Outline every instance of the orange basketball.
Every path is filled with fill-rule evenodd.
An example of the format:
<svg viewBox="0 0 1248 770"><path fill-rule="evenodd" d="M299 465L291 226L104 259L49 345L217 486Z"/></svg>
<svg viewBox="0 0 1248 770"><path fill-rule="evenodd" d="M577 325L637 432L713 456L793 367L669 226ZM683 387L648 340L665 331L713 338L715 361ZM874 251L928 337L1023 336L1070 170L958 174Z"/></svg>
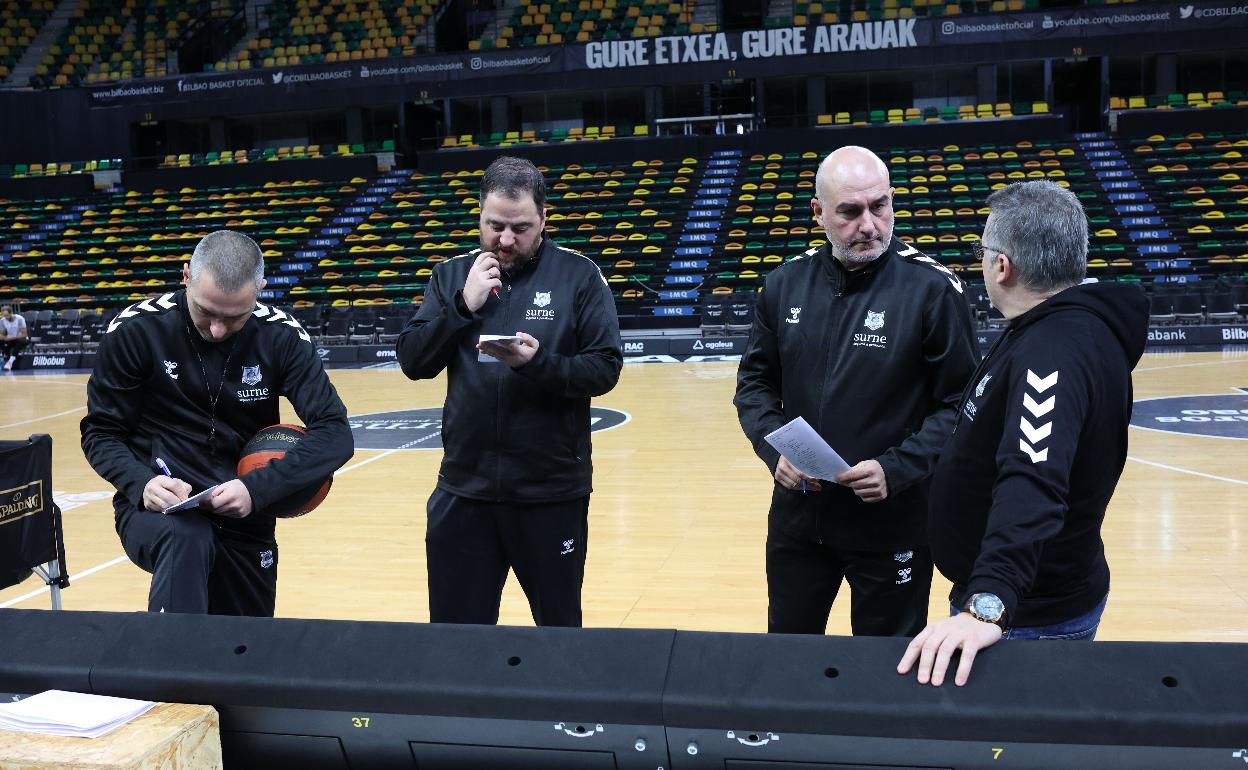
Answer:
<svg viewBox="0 0 1248 770"><path fill-rule="evenodd" d="M264 428L251 438L244 447L237 466L237 471L240 477L267 465L273 460L281 458L306 435L306 430L301 425L279 424ZM271 504L265 512L281 518L298 517L310 512L320 505L329 492L333 479L332 475L321 484L307 487Z"/></svg>

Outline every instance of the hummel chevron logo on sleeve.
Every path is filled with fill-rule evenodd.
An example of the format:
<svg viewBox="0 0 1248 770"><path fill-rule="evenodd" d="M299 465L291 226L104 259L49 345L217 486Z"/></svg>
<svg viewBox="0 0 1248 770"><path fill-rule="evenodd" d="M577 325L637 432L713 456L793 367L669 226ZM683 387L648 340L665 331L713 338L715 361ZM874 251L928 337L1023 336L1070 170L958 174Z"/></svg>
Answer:
<svg viewBox="0 0 1248 770"><path fill-rule="evenodd" d="M945 274L946 278L959 294L963 293L963 287L961 283L948 268L930 257L923 255L913 257L914 260L928 265ZM918 253L917 249L910 247L910 251L899 251L898 254L904 256Z"/></svg>
<svg viewBox="0 0 1248 770"><path fill-rule="evenodd" d="M1055 371L1045 378L1038 377L1034 372L1029 369L1027 373L1027 384L1038 393L1042 394L1058 382L1059 371Z"/></svg>
<svg viewBox="0 0 1248 770"><path fill-rule="evenodd" d="M1026 417L1020 417L1020 426L1024 434L1029 442L1034 445L1048 438L1051 434L1052 422L1045 423L1038 427L1033 426L1027 421Z"/></svg>
<svg viewBox="0 0 1248 770"><path fill-rule="evenodd" d="M306 342L311 342L310 336L296 319L278 308L268 306L262 303L257 303L257 307L253 314L257 318L263 319L267 318L267 322L279 322L294 329L300 338Z"/></svg>
<svg viewBox="0 0 1248 770"><path fill-rule="evenodd" d="M173 293L167 293L158 298L150 298L131 305L122 310L110 323L104 333L111 333L126 319L140 315L140 311L150 313L159 313L171 309L177 305L172 300Z"/></svg>
<svg viewBox="0 0 1248 770"><path fill-rule="evenodd" d="M1020 419L1020 429L1024 436L1019 441L1020 449L1028 455L1034 464L1046 461L1048 457L1048 447L1039 448L1039 444L1049 438L1052 433L1053 419L1035 424L1029 421L1025 414ZM1056 394L1038 403L1029 390L1024 390L1023 405L1035 420L1042 420L1054 410L1056 403ZM1028 368L1026 376L1027 387L1035 391L1037 395L1042 395L1057 383L1060 372L1056 370L1042 378Z"/></svg>
<svg viewBox="0 0 1248 770"><path fill-rule="evenodd" d="M1036 402L1029 393L1024 392L1024 407L1038 418L1042 417L1049 413L1054 408L1055 402L1055 395L1042 402Z"/></svg>

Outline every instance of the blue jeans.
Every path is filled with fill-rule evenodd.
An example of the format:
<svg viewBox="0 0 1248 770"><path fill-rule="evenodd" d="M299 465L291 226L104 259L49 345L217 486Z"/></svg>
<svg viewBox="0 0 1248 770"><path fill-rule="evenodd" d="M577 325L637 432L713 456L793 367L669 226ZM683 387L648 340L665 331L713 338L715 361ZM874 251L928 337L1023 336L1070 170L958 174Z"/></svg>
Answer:
<svg viewBox="0 0 1248 770"><path fill-rule="evenodd" d="M1093 641L1107 603L1108 594L1090 611L1073 619L1045 626L1015 627L1006 629L1002 636L1003 640L1036 640ZM951 616L959 614L961 610L951 604Z"/></svg>

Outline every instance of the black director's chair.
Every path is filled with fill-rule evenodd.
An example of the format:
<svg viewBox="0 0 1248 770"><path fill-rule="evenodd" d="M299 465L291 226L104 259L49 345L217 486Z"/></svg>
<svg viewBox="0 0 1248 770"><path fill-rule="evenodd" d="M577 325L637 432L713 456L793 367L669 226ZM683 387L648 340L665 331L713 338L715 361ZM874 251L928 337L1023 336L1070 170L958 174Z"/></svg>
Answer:
<svg viewBox="0 0 1248 770"><path fill-rule="evenodd" d="M18 584L35 572L50 587L53 609L61 609L60 589L69 585L65 561L61 516L61 511L52 498L52 441L49 435L37 434L26 440L0 441L0 589Z"/></svg>

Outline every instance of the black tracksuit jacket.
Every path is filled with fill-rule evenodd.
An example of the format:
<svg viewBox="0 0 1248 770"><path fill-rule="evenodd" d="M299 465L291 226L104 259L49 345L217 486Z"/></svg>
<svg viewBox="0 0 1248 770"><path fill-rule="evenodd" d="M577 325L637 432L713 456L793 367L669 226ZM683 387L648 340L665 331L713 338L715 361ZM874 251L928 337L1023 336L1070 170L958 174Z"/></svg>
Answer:
<svg viewBox="0 0 1248 770"><path fill-rule="evenodd" d="M1136 285L1088 284L1069 288L1014 319L982 363L962 395L956 429L933 474L930 522L933 556L941 572L954 583L951 602L962 607L970 593L989 592L1003 599L1009 626L1044 626L1073 619L1093 609L1109 590L1109 572L1100 531L1108 504L1125 463L1132 398L1131 372L1146 348L1148 301Z"/></svg>
<svg viewBox="0 0 1248 770"><path fill-rule="evenodd" d="M503 286L474 314L464 305L462 289L480 248L436 265L421 307L398 338L397 358L405 375L414 380L431 378L448 369L448 388L443 410L442 442L445 449L437 487L462 497L493 502L557 502L581 498L591 493L590 398L608 393L617 383L622 366L620 334L613 296L597 265L585 256L555 245L547 236L535 256L514 275L502 274ZM501 362L479 362L476 346L480 334L513 334L521 330L538 339L539 349L528 363L514 370Z"/></svg>
<svg viewBox="0 0 1248 770"><path fill-rule="evenodd" d="M307 332L286 312L261 304L238 333L218 344L208 343L194 330L187 310L185 289L127 307L109 326L101 341L96 365L88 383L88 412L80 424L83 451L92 467L118 490L113 502L118 516L128 507L143 509L143 488L160 471L154 461L158 456L197 493L212 485L237 478L236 465L246 441L263 428L280 422L279 396L286 396L307 428L307 436L283 457L242 477L253 501L253 514L241 519L202 513L213 521L220 536L246 543L272 543L276 520L263 509L287 496L323 481L353 456L353 440L344 406L326 373ZM214 419L210 401L221 388Z"/></svg>
<svg viewBox="0 0 1248 770"><path fill-rule="evenodd" d="M822 493L791 491L775 483L770 523L793 537L846 549L883 551L925 545L927 478L953 424L958 399L979 358L969 307L962 284L949 270L895 237L883 255L869 266L849 274L824 244L770 272L757 304L750 338L739 368L735 401L742 428L773 476L780 456L763 437L800 415L851 465L872 458L879 460L888 482L889 498L879 503L866 504L847 487L824 482Z"/></svg>

